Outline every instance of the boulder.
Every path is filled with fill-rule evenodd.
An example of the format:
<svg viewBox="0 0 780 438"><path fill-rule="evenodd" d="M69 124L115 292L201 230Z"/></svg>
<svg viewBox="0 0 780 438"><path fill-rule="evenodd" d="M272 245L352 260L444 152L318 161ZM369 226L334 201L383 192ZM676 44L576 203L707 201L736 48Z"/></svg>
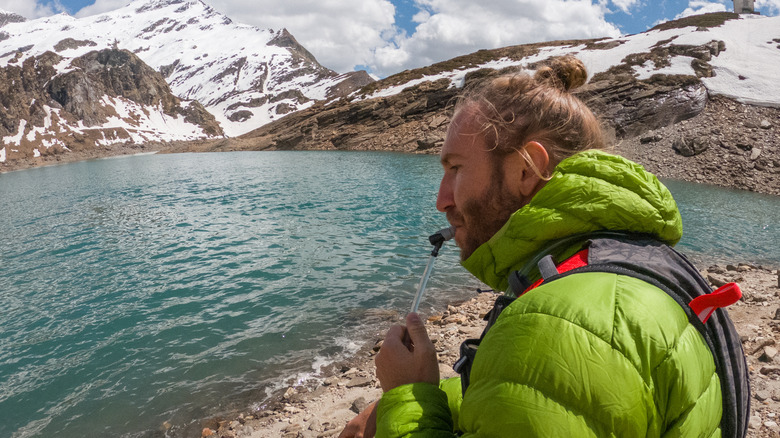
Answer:
<svg viewBox="0 0 780 438"><path fill-rule="evenodd" d="M672 146L675 151L682 156L689 157L697 155L707 150L708 146L704 140L698 137L686 136L681 136L674 140Z"/></svg>

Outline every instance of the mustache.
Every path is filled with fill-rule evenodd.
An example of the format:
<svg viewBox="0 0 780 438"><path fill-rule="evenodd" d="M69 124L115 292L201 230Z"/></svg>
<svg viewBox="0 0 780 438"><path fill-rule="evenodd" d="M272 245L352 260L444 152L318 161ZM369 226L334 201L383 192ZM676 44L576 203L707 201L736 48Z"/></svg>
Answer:
<svg viewBox="0 0 780 438"><path fill-rule="evenodd" d="M457 226L463 225L464 221L464 217L462 213L454 211L450 211L446 213L446 218L448 222L452 225Z"/></svg>

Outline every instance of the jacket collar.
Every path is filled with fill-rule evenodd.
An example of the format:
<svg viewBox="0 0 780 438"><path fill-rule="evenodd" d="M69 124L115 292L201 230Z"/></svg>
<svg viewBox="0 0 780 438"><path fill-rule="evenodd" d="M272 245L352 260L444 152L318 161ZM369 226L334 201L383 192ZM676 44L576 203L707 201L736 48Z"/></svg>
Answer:
<svg viewBox="0 0 780 438"><path fill-rule="evenodd" d="M551 178L529 203L511 215L506 224L487 242L482 245L466 260L462 262L463 266L479 279L496 290L506 291L508 274L523 266L538 252L554 241L575 234L603 230L616 230L654 235L667 244L675 245L682 236L682 222L675 201L667 188L641 166L621 157L594 150L579 153L562 161L554 170ZM572 252L575 248L568 248L553 256Z"/></svg>

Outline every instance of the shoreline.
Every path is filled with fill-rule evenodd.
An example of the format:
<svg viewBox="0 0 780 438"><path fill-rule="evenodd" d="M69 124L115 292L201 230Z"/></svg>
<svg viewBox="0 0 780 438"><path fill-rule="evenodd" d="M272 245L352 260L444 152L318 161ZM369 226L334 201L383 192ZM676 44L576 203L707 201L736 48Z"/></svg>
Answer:
<svg viewBox="0 0 780 438"><path fill-rule="evenodd" d="M113 145L110 149L100 150L73 151L55 155L43 155L39 157L21 159L10 162L4 162L0 163L0 174L37 168L49 167L86 161L154 154L163 153L168 149L168 146L154 143L139 145Z"/></svg>
<svg viewBox="0 0 780 438"><path fill-rule="evenodd" d="M780 187L759 184L755 182L764 179L758 174L754 175L748 186L743 185L743 181L732 178L721 178L720 167L712 178L708 177L708 172L713 172L712 156L707 161L696 157L690 161L684 161L684 158L674 154L670 146L663 145L655 152L638 147L639 139L624 140L604 150L608 152L622 156L639 164L662 180L665 178L693 183L709 185L716 187L740 190L780 197ZM0 174L28 169L102 159L141 155L158 154L223 152L241 152L247 150L224 148L226 149L210 149L206 146L217 140L202 140L200 141L173 143L153 143L138 145L114 145L109 149L74 151L62 154L23 159L0 163ZM426 155L438 154L440 148L434 148L426 151ZM666 158L659 159L660 154L677 158L670 160ZM388 150L384 152L408 153L408 152ZM362 152L377 152L370 150L366 150ZM727 156L722 159L728 160Z"/></svg>
<svg viewBox="0 0 780 438"><path fill-rule="evenodd" d="M269 437L302 438L336 437L350 419L382 395L376 377L373 359L379 349L381 338L368 340L351 358L333 363L324 367L316 379L281 389L260 406L256 405L239 412L226 413L202 422L201 436L233 438L265 438ZM744 293L742 300L729 308L729 313L742 339L750 372L751 386L751 419L747 437L756 438L776 437L780 430L780 360L775 344L780 328L780 268L741 264L699 266L700 272L712 283L735 281L739 283ZM497 295L492 292L475 293L471 299L449 304L443 312L430 315L422 315L438 353L442 379L456 376L450 365L458 359L460 342L467 338L479 337L485 322L481 319L491 308ZM390 326L388 322L382 329L382 334Z"/></svg>

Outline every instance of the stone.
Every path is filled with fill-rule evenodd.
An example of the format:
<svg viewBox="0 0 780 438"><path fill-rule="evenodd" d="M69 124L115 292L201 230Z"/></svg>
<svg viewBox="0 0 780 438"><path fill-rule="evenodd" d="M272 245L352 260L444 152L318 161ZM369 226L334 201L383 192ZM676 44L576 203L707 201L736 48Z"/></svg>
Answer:
<svg viewBox="0 0 780 438"><path fill-rule="evenodd" d="M443 138L436 136L429 136L422 139L418 139L416 143L417 143L417 150L422 151L426 150L431 149L443 143Z"/></svg>
<svg viewBox="0 0 780 438"><path fill-rule="evenodd" d="M751 161L755 161L761 155L762 151L762 149L758 148L753 148L750 155L750 159Z"/></svg>
<svg viewBox="0 0 780 438"><path fill-rule="evenodd" d="M749 422L749 428L752 429L757 429L761 427L762 423L761 417L757 415L754 415L750 417Z"/></svg>
<svg viewBox="0 0 780 438"><path fill-rule="evenodd" d="M773 320L780 320L780 308L778 308L777 310L776 308L775 314L773 318Z"/></svg>
<svg viewBox="0 0 780 438"><path fill-rule="evenodd" d="M285 432L297 432L302 430L303 429L301 425L297 423L294 423L287 426L282 430Z"/></svg>
<svg viewBox="0 0 780 438"><path fill-rule="evenodd" d="M642 137L640 139L640 143L642 144L653 143L658 142L662 140L661 136L657 134L654 135Z"/></svg>
<svg viewBox="0 0 780 438"><path fill-rule="evenodd" d="M293 406L286 406L285 408L284 406L283 412L290 414L296 414L300 412L301 412L301 410Z"/></svg>
<svg viewBox="0 0 780 438"><path fill-rule="evenodd" d="M308 430L315 431L321 431L322 429L322 425L319 419L315 418L310 421L308 428Z"/></svg>
<svg viewBox="0 0 780 438"><path fill-rule="evenodd" d="M451 315L446 317L444 320L445 323L456 324L461 324L459 325L465 324L468 320L468 319L465 315L459 314L453 314Z"/></svg>
<svg viewBox="0 0 780 438"><path fill-rule="evenodd" d="M773 347L769 346L763 348L763 350L761 355L759 358L760 361L769 363L773 362L774 358L777 354L778 350Z"/></svg>
<svg viewBox="0 0 780 438"><path fill-rule="evenodd" d="M712 285L716 287L720 287L728 283L729 281L723 277L719 275L715 274L707 274L707 279Z"/></svg>
<svg viewBox="0 0 780 438"><path fill-rule="evenodd" d="M764 375L780 374L780 366L772 365L768 365L762 367L759 372Z"/></svg>
<svg viewBox="0 0 780 438"><path fill-rule="evenodd" d="M213 435L214 433L214 431L212 429L208 428L203 428L201 436L204 437L208 437Z"/></svg>
<svg viewBox="0 0 780 438"><path fill-rule="evenodd" d="M359 413L366 409L369 405L370 404L365 398L361 396L354 400L350 407L350 410L356 413Z"/></svg>
<svg viewBox="0 0 780 438"><path fill-rule="evenodd" d="M769 120L763 119L760 123L759 127L763 129L770 129L772 126L771 122Z"/></svg>
<svg viewBox="0 0 780 438"><path fill-rule="evenodd" d="M373 379L369 377L355 377L346 383L346 388L362 387L371 385L373 383Z"/></svg>
<svg viewBox="0 0 780 438"><path fill-rule="evenodd" d="M770 398L771 394L767 391L766 390L762 390L760 391L756 391L755 398L760 401L764 401Z"/></svg>

